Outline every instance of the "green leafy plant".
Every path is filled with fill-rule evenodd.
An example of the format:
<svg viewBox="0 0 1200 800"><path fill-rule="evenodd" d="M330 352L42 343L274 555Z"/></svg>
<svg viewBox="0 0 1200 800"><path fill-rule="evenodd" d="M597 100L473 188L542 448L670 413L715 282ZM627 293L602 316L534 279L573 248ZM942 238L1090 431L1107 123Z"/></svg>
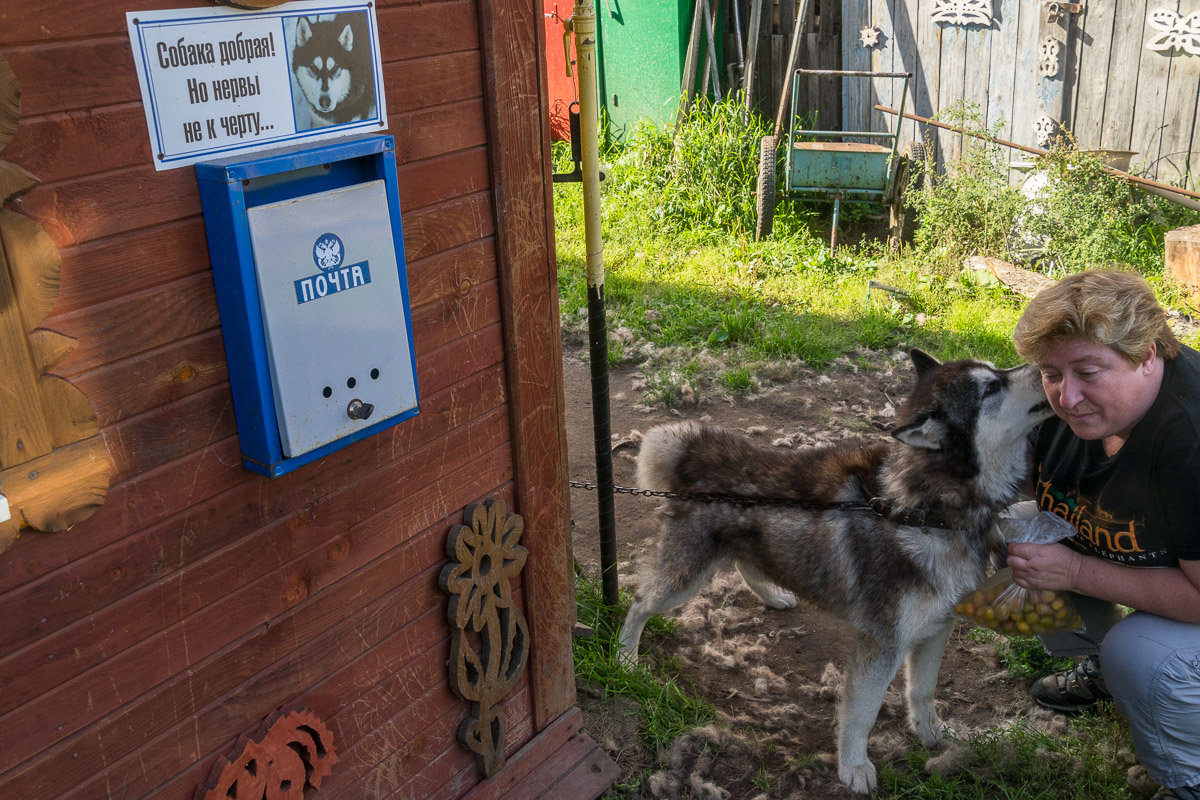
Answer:
<svg viewBox="0 0 1200 800"><path fill-rule="evenodd" d="M573 653L576 675L579 681L598 688L603 694L628 698L637 704L641 715L640 731L647 747L656 752L681 733L712 720L715 709L681 687L674 676L663 670L653 671L643 664L626 665L619 656L619 625L628 609L630 598L622 592L619 608L614 609L604 604L600 582L593 576L577 570L575 584L577 620L592 629L592 635L573 637ZM651 618L643 635L643 644L674 631L674 622L658 616Z"/></svg>
<svg viewBox="0 0 1200 800"><path fill-rule="evenodd" d="M963 140L961 158L946 166L944 174L937 174L928 163L924 171L933 177L929 188L914 179L905 194L906 202L917 215L919 226L914 237L917 247L926 252L940 251L956 260L971 252L1007 258L1009 232L1025 204L1021 195L1008 181L1008 166L1001 161L1001 147L984 140L967 136ZM954 126L998 138L1003 129L999 126L984 131L977 108L958 106L940 112L939 118ZM931 154L934 149L930 143L925 150Z"/></svg>
<svg viewBox="0 0 1200 800"><path fill-rule="evenodd" d="M742 232L754 230L755 212L753 192L757 172L759 141L769 131L757 114L746 117L740 103L735 100L714 101L701 97L690 107L682 124L674 129L643 122L636 125L625 146L614 144L606 153L613 165L606 189L613 200L612 211L626 223L648 225L678 232L714 229ZM633 209L649 212L637 218L620 212Z"/></svg>
<svg viewBox="0 0 1200 800"><path fill-rule="evenodd" d="M1072 718L1065 732L1050 735L1022 721L970 735L959 741L964 748L952 769L926 771L929 751L915 750L904 764L882 765L880 782L891 798L909 798L913 800L992 800L1003 797L1012 800L1138 800L1147 796L1149 791L1131 789L1125 773L1135 761L1126 724L1113 708L1105 706L1102 710Z"/></svg>

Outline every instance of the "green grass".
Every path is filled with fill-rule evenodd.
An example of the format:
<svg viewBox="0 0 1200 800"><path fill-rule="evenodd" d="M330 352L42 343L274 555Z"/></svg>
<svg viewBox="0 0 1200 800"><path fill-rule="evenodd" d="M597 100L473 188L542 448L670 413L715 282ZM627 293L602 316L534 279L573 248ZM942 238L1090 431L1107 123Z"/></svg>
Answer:
<svg viewBox="0 0 1200 800"><path fill-rule="evenodd" d="M931 754L923 749L912 752L906 765L882 765L879 782L887 797L920 800L1139 800L1149 796L1149 790L1134 790L1128 787L1126 772L1135 763L1126 726L1112 706L1104 706L1099 710L1070 718L1066 731L1052 736L1021 723L972 735L958 742L970 752L949 775L926 772L926 762Z"/></svg>
<svg viewBox="0 0 1200 800"><path fill-rule="evenodd" d="M618 647L617 632L629 605L629 597L622 595L620 609L605 606L599 581L589 575L577 573L575 585L578 621L590 627L595 635L573 638L573 653L577 680L600 688L603 694L624 697L637 703L641 716L640 732L644 743L653 753L662 749L681 733L712 720L715 712L711 706L697 699L677 683L675 676L666 670L652 671L641 662L628 667L617 657ZM653 617L648 624L642 638L643 649L658 636L671 635L675 623L661 617Z"/></svg>

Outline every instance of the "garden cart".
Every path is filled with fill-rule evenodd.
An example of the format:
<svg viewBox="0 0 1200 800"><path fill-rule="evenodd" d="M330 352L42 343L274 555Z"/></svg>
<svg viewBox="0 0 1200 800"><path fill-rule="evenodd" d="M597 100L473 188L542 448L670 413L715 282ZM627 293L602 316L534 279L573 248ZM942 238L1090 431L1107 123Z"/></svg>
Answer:
<svg viewBox="0 0 1200 800"><path fill-rule="evenodd" d="M895 249L905 236L906 212L902 196L915 170L924 170L925 152L921 142L910 143L902 155L898 150L902 116L898 116L894 129L888 132L814 130L801 128L795 102L801 77L827 77L863 79L874 78L902 81L900 98L907 94L909 73L798 69L793 73L792 106L786 140L784 195L800 199L830 200L833 204L832 230L830 240L831 252L836 246L841 202L869 203L887 206L889 213L889 239ZM770 236L777 197L777 151L780 137L778 127L774 135L761 140L758 182L756 239Z"/></svg>

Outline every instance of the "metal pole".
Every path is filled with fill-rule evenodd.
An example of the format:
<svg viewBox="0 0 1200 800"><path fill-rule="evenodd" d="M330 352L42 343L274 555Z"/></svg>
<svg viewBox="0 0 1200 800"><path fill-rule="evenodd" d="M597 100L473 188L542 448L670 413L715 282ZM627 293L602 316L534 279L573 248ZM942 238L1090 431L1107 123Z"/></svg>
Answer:
<svg viewBox="0 0 1200 800"><path fill-rule="evenodd" d="M598 111L596 53L596 17L590 2L583 0L574 7L572 15L579 80L583 202L585 223L586 267L594 442L596 473L602 590L605 603L615 608L619 600L617 577L614 490L612 463L607 335L605 313L598 143Z"/></svg>

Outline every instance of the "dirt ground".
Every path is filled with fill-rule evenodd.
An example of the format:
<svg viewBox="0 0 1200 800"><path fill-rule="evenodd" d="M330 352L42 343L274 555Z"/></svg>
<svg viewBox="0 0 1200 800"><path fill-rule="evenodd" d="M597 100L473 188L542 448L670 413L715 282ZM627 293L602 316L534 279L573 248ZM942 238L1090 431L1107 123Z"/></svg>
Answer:
<svg viewBox="0 0 1200 800"><path fill-rule="evenodd" d="M637 782L639 790L614 792L616 797L820 800L855 797L838 782L833 752L836 700L848 638L831 618L804 606L788 611L767 610L732 571L719 573L707 589L676 612L680 625L677 635L642 642L645 658L669 658L680 667L680 680L718 709L714 723L678 738L665 754L648 754L638 738L636 711L627 701L602 701L599 687L580 685L579 697L588 732L622 767L625 785ZM638 436L655 424L683 418L705 420L747 433L766 446L793 447L857 436L886 436L913 376L907 356L900 352L866 354L870 368L856 368L848 360L816 373L798 367L769 387L737 399L701 395L671 409L645 405L645 377L635 368L617 367L610 374L614 475L617 486L633 486ZM936 699L942 718L959 733L988 729L1018 715L1029 715L1046 729L1062 725L1062 718L1032 709L1026 686L1001 669L993 645L972 642L960 621L944 656ZM583 342L563 341L570 477L591 482L595 476L590 373ZM615 502L620 580L623 586L636 581L636 565L651 545L656 500L617 493ZM888 693L871 738L870 753L874 763L903 762L917 743L906 727L900 676ZM598 573L599 553L596 492L571 489L574 555L579 564ZM946 770L954 770L955 745L941 755Z"/></svg>

